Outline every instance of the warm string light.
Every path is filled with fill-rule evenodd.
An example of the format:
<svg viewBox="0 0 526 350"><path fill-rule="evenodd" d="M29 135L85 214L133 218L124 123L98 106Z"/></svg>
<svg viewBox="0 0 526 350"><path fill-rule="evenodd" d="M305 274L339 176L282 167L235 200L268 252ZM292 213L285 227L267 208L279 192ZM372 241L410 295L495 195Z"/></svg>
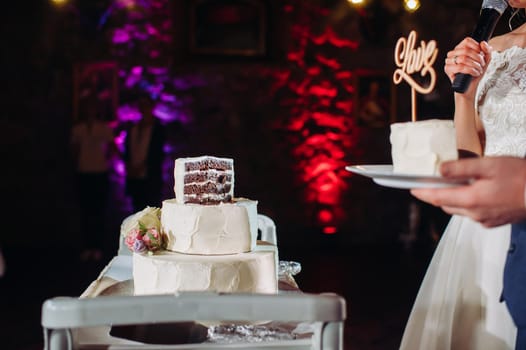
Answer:
<svg viewBox="0 0 526 350"><path fill-rule="evenodd" d="M420 1L418 0L404 0L404 7L407 11L412 12L413 12L419 9L420 7Z"/></svg>
<svg viewBox="0 0 526 350"><path fill-rule="evenodd" d="M413 12L419 9L421 4L419 0L403 0L404 9L409 12ZM367 0L348 0L349 3L356 6L361 6L365 5L366 1Z"/></svg>
<svg viewBox="0 0 526 350"><path fill-rule="evenodd" d="M51 2L55 5L59 5L57 6L63 5L69 1L67 0L51 0Z"/></svg>

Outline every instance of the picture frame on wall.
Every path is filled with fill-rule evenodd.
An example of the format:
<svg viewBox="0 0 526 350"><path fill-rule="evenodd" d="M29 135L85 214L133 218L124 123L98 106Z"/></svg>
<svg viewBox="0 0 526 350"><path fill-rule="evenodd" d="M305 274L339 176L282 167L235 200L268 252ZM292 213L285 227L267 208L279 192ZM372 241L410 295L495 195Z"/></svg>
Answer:
<svg viewBox="0 0 526 350"><path fill-rule="evenodd" d="M73 118L76 122L82 115L87 107L95 109L101 119L111 121L117 118L116 114L118 106L118 66L116 62L112 61L97 61L95 62L83 62L74 64L73 69Z"/></svg>
<svg viewBox="0 0 526 350"><path fill-rule="evenodd" d="M387 127L396 120L396 112L397 108L395 94L396 90L390 74L380 71L370 71L364 70L355 73L355 84L356 92L354 96L354 110L359 126L365 127L378 128Z"/></svg>
<svg viewBox="0 0 526 350"><path fill-rule="evenodd" d="M259 57L266 55L267 25L268 18L267 9L264 0L189 0L190 34L190 53L194 55L203 55L251 57Z"/></svg>

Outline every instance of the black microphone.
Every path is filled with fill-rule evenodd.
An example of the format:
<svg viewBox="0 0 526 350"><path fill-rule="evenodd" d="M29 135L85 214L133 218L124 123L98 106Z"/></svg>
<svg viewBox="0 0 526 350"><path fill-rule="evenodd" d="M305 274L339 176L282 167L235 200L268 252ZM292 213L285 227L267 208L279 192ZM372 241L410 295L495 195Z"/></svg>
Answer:
<svg viewBox="0 0 526 350"><path fill-rule="evenodd" d="M484 0L482 6L479 19L471 36L476 42L487 41L492 35L496 25L502 14L508 6L507 0ZM472 78L469 74L460 73L455 76L452 87L455 92L464 93L470 85Z"/></svg>

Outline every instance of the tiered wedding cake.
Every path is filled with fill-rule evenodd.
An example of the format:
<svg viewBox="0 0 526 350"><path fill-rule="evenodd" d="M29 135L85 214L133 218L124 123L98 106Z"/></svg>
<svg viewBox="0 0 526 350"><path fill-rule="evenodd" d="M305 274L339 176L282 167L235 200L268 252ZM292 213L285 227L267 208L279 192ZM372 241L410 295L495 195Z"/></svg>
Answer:
<svg viewBox="0 0 526 350"><path fill-rule="evenodd" d="M234 168L232 159L207 156L177 159L175 163L175 198L163 201L162 208L147 208L135 216L137 216L125 230L127 246L133 250L134 295L175 293L181 291L198 291L272 293L277 293L277 247L266 242L257 241L257 201L234 197ZM148 217L158 219L159 231L147 227ZM141 223L140 217L147 218ZM135 221L136 231L132 227Z"/></svg>

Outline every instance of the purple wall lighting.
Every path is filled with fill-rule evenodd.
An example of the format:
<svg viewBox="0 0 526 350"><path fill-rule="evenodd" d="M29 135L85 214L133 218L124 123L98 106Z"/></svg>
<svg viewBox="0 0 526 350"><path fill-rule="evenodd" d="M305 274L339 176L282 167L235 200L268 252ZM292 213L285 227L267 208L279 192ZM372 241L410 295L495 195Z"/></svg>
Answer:
<svg viewBox="0 0 526 350"><path fill-rule="evenodd" d="M270 73L273 84L267 91L259 90L259 95L265 94L276 103L277 113L269 124L275 125L289 135L285 141L291 148L292 166L298 181L302 183L304 204L309 212L306 216L314 218L312 224L320 226L325 234L337 233L345 214L342 205L342 197L349 188L349 173L344 170L353 152L359 152L356 145L360 135L354 121L353 99L355 92L353 73L347 66L346 57L359 46L357 42L347 39L328 25L316 29L321 19L328 15L328 10L299 0L288 0L283 8L286 19L290 25L290 45L287 49L287 66L267 67L259 79ZM158 57L171 58L173 48L171 28L173 19L168 0L138 1L116 1L110 37L113 57L119 63L120 92L121 98L117 116L122 123L137 121L141 117L135 104L137 96L149 94L156 102L154 114L165 123L176 121L183 124L194 123L196 116L196 107L203 109L202 102L216 108L219 103L218 113L210 118L226 118L222 109L230 101L224 101L223 94L235 93L236 88L220 90L222 86L229 84L228 80L213 70L209 71L202 67L198 72L188 70L177 73L172 72L171 60L162 63ZM238 68L235 74L242 79L248 80ZM203 94L193 94L194 90L207 91ZM258 76L251 76L250 80L257 80ZM247 93L243 86L241 93Z"/></svg>

